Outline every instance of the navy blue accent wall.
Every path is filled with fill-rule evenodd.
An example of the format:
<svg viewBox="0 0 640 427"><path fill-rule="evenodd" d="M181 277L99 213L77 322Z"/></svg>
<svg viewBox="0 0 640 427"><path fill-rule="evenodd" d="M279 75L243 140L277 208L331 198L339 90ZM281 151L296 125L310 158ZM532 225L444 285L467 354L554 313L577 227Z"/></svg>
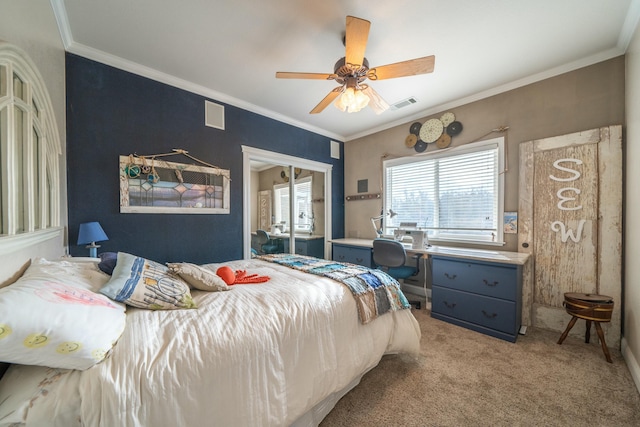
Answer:
<svg viewBox="0 0 640 427"><path fill-rule="evenodd" d="M198 263L219 262L242 258L243 163L241 144L333 165L332 182L332 225L334 238L344 237L344 171L342 142L340 159L330 158L330 138L210 99L225 106L225 131L204 126L204 101L208 98L68 53L66 57L68 204L70 253L75 256L88 256L88 250L83 246L76 246L79 223L99 220L110 240L101 243L99 252L124 251L161 262L180 261ZM175 148L183 148L196 158L231 171L230 214L218 215L163 214L124 214L119 212L119 156L133 154L145 155L171 152ZM180 155L165 158L170 161L195 163Z"/></svg>

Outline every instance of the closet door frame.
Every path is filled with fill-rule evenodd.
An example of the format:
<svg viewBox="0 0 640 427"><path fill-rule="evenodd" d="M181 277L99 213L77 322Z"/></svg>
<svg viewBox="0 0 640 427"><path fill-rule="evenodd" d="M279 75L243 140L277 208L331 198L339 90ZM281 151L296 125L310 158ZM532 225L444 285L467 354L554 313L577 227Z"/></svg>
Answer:
<svg viewBox="0 0 640 427"><path fill-rule="evenodd" d="M307 159L286 155L279 153L248 146L242 144L243 161L243 259L251 259L251 213L257 202L251 200L251 161L253 160L271 163L278 165L287 165L290 169L295 168L306 169L323 173L324 178L324 254L327 259L331 259L331 249L330 240L332 235L331 196L332 191L331 186L332 165ZM291 251L295 251L295 238L292 232L290 239L290 245ZM290 177L294 177L293 171L290 171Z"/></svg>

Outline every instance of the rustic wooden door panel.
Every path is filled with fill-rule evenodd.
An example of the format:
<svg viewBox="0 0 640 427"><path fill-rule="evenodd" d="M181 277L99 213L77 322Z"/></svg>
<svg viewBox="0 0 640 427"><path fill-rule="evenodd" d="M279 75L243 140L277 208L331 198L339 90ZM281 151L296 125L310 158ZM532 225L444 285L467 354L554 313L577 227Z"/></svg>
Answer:
<svg viewBox="0 0 640 427"><path fill-rule="evenodd" d="M570 317L562 307L565 292L597 293L613 297L615 305L611 323L604 325L607 345L620 346L622 208L622 146L620 126L610 126L567 135L520 143L519 225L518 238L519 250L532 255L531 267L523 273L523 324L563 331ZM583 334L578 327L575 336Z"/></svg>
<svg viewBox="0 0 640 427"><path fill-rule="evenodd" d="M561 308L565 292L581 292L582 289L589 288L591 293L595 291L597 280L597 218L598 186L597 143L534 152L534 180L535 196L533 202L534 245L537 258L534 265L536 281L534 300L535 303Z"/></svg>

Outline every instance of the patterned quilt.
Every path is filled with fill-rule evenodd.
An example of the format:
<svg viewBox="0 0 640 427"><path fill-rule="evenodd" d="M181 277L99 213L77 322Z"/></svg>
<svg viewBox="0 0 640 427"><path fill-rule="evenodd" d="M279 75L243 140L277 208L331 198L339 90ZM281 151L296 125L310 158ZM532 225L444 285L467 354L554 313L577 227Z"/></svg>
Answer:
<svg viewBox="0 0 640 427"><path fill-rule="evenodd" d="M381 270L373 269L358 265L320 259L308 256L288 254L270 254L256 257L262 260L275 263L309 273L327 277L342 283L350 290L355 299L361 323L366 324L388 311L393 311L410 308L408 301L400 289L400 284L393 278Z"/></svg>

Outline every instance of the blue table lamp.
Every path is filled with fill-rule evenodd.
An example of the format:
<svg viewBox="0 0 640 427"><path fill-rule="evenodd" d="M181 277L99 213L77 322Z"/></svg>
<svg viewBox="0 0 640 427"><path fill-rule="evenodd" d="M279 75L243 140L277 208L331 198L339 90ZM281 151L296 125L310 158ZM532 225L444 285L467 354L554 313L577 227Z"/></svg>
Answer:
<svg viewBox="0 0 640 427"><path fill-rule="evenodd" d="M85 244L89 244L85 247L89 248L90 253L89 254L90 257L97 257L97 248L101 246L95 244L96 241L105 241L109 239L98 222L89 222L80 224L77 244L80 245Z"/></svg>

